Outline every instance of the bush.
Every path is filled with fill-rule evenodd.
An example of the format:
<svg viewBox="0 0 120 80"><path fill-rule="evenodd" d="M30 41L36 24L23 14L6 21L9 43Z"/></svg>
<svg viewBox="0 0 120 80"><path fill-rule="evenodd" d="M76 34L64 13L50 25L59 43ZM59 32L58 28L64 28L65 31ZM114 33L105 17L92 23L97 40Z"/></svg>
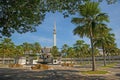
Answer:
<svg viewBox="0 0 120 80"><path fill-rule="evenodd" d="M37 64L33 66L30 68L33 70L48 70L50 67L48 65L44 64Z"/></svg>
<svg viewBox="0 0 120 80"><path fill-rule="evenodd" d="M19 68L23 67L23 65L19 64L9 64L9 67L12 68Z"/></svg>
<svg viewBox="0 0 120 80"><path fill-rule="evenodd" d="M71 67L75 66L71 63L62 63L61 65L64 66Z"/></svg>
<svg viewBox="0 0 120 80"><path fill-rule="evenodd" d="M44 64L41 64L41 69L46 70L50 69L49 68L49 66Z"/></svg>

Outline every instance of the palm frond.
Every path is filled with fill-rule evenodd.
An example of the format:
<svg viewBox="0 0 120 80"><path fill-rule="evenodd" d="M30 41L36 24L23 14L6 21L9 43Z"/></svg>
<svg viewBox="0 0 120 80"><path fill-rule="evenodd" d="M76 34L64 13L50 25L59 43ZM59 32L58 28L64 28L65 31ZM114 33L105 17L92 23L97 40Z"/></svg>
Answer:
<svg viewBox="0 0 120 80"><path fill-rule="evenodd" d="M80 10L82 16L87 17L97 15L95 14L100 13L100 8L98 8L99 3L93 2L88 2L83 5L79 6ZM88 15L88 13L89 13L89 14Z"/></svg>
<svg viewBox="0 0 120 80"><path fill-rule="evenodd" d="M88 35L89 31L89 27L85 25L81 25L83 26L77 26L73 31L74 35L78 35L83 38L83 36L85 36L89 37L89 33Z"/></svg>
<svg viewBox="0 0 120 80"><path fill-rule="evenodd" d="M74 18L70 21L73 23L79 25L77 24L81 24L85 22L85 19L83 18Z"/></svg>
<svg viewBox="0 0 120 80"><path fill-rule="evenodd" d="M96 18L97 21L102 22L104 21L109 22L109 17L108 19L109 16L105 13L101 13L97 15Z"/></svg>

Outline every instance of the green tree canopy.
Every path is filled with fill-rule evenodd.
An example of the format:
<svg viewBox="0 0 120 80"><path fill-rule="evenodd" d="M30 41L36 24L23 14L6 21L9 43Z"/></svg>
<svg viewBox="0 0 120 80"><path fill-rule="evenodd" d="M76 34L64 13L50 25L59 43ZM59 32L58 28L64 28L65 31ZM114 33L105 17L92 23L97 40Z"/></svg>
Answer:
<svg viewBox="0 0 120 80"><path fill-rule="evenodd" d="M87 2L84 4L79 6L79 11L80 17L74 18L72 20L73 23L77 25L77 27L73 30L75 31L73 31L75 35L80 35L78 36L83 37L85 36L89 38L91 43L92 59L93 64L92 65L92 69L94 72L95 68L95 60L94 49L93 40L95 36L96 32L96 29L100 29L102 24L104 24L104 22L108 22L109 21L108 16L107 14L101 12L100 8L99 7L99 3L97 2Z"/></svg>
<svg viewBox="0 0 120 80"><path fill-rule="evenodd" d="M76 14L74 13L78 12L79 6L77 6L81 4L85 2L83 1L94 1L92 0L0 0L0 34L1 38L3 36L11 36L13 32L24 33L29 31L31 32L36 31L36 26L42 23L45 17L45 13L46 14L49 12L55 12L57 11L63 13L64 17L66 17L71 14ZM116 1L117 0L105 0L109 3L112 3ZM104 0L94 0L96 1L100 1L100 2Z"/></svg>
<svg viewBox="0 0 120 80"><path fill-rule="evenodd" d="M52 56L54 57L58 57L60 55L57 47L55 46L53 46L51 50Z"/></svg>
<svg viewBox="0 0 120 80"><path fill-rule="evenodd" d="M43 4L41 2L43 1L39 0L0 0L0 35L11 36L11 33L14 33L16 31L19 33L24 33L29 31L33 32L31 31L35 31L35 26L36 26L41 23L42 23L42 22L44 18L45 13L44 10L42 10L44 11L40 10L45 8L39 5Z"/></svg>
<svg viewBox="0 0 120 80"><path fill-rule="evenodd" d="M11 39L7 38L4 38L1 42L0 47L2 48L0 50L2 51L0 51L3 56L10 57L12 56L12 54L14 51L15 46Z"/></svg>

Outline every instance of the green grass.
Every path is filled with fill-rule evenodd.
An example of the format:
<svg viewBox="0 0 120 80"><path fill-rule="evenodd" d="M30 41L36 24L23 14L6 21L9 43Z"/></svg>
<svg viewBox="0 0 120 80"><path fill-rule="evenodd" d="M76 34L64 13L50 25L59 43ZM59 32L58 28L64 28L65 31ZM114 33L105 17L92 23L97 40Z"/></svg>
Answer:
<svg viewBox="0 0 120 80"><path fill-rule="evenodd" d="M107 66L103 66L100 68L110 68L114 67L117 63L113 63L109 64L105 65Z"/></svg>
<svg viewBox="0 0 120 80"><path fill-rule="evenodd" d="M107 74L109 72L107 71L101 71L95 70L97 71L82 71L83 74Z"/></svg>

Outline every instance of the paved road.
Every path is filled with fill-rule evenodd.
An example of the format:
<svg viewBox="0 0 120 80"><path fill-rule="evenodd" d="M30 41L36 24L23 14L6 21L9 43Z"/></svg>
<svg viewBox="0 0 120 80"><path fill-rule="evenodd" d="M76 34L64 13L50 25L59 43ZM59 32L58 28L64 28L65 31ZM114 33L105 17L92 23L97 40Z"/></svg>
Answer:
<svg viewBox="0 0 120 80"><path fill-rule="evenodd" d="M76 69L72 68L65 68L61 67L60 69L50 70L39 71L35 71L23 69L16 69L4 68L0 68L0 80L120 80L120 65L117 65L116 67L108 69L111 73L112 74L102 75L83 75L79 72L83 71L83 68Z"/></svg>

